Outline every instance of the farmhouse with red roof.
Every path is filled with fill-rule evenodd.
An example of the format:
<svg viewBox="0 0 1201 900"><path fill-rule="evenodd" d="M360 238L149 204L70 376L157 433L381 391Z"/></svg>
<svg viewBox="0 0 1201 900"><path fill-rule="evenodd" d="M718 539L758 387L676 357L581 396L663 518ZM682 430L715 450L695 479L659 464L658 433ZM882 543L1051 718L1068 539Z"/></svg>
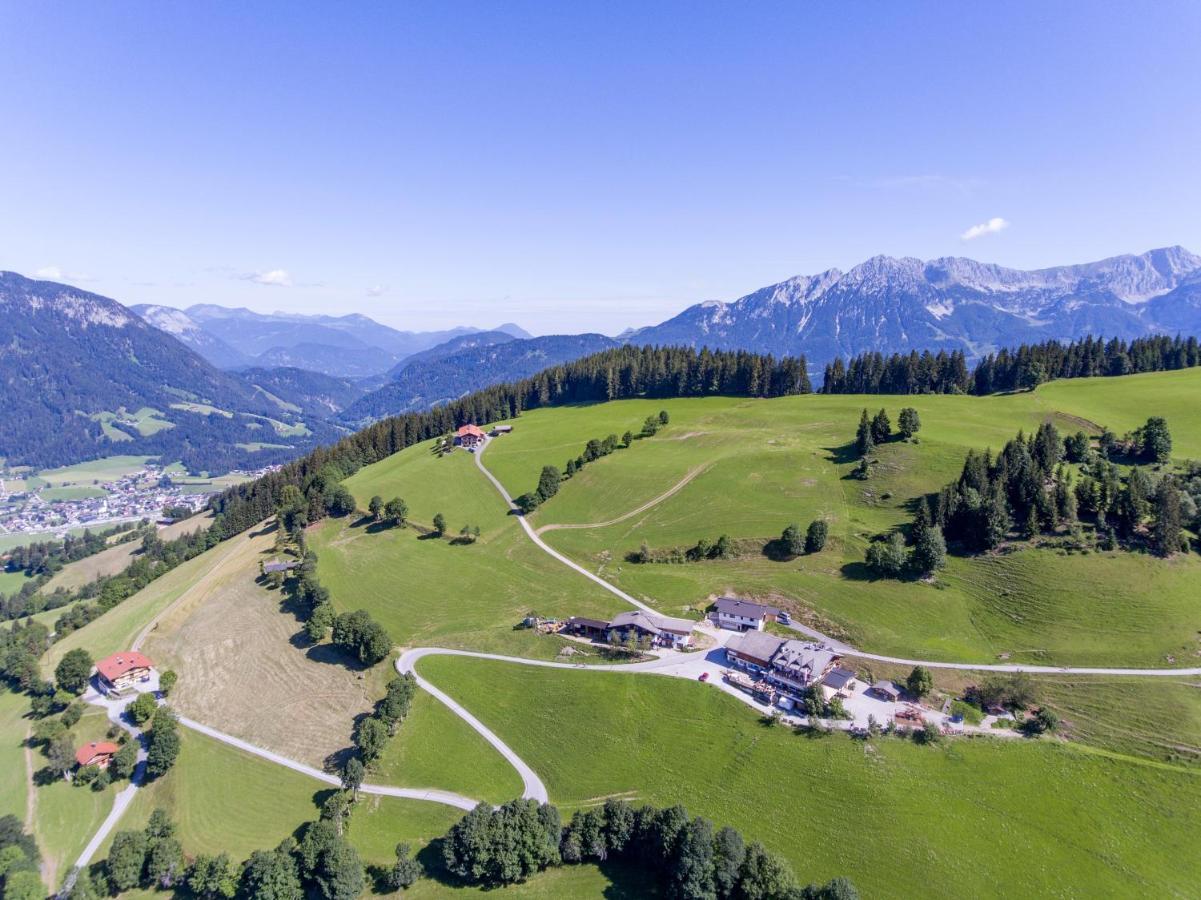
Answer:
<svg viewBox="0 0 1201 900"><path fill-rule="evenodd" d="M138 683L149 680L152 663L147 657L137 651L130 651L115 654L99 661L97 667L101 686L108 691L122 692L133 687Z"/></svg>
<svg viewBox="0 0 1201 900"><path fill-rule="evenodd" d="M473 424L466 424L457 429L455 439L455 443L468 449L475 448L484 442L485 438L485 434L480 428Z"/></svg>
<svg viewBox="0 0 1201 900"><path fill-rule="evenodd" d="M118 752L119 748L117 744L109 742L97 742L93 741L80 747L75 756L77 764L81 767L95 765L102 769L106 769L111 761L112 757Z"/></svg>

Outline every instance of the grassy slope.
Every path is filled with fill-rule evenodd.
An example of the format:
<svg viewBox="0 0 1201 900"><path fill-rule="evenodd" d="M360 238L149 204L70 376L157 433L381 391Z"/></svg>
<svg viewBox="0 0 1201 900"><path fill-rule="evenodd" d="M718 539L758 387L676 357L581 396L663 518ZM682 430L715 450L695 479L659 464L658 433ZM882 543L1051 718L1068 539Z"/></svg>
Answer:
<svg viewBox="0 0 1201 900"><path fill-rule="evenodd" d="M151 457L126 455L115 455L70 466L40 472L39 477L54 486L90 484L94 481L109 481L141 470L145 464Z"/></svg>
<svg viewBox="0 0 1201 900"><path fill-rule="evenodd" d="M667 491L697 467L708 467L676 494L640 514L604 528L545 531L545 540L626 589L674 611L727 591L774 598L799 610L815 610L829 628L874 651L941 658L986 660L1007 654L1017 661L1160 666L1198 651L1195 587L1201 577L1201 562L1191 557L1164 563L1134 554L1081 557L1041 549L982 559L953 559L938 586L870 579L861 562L869 536L908 521L907 500L955 478L968 447L999 446L1021 428L1029 431L1055 408L1062 429L1077 428L1074 388L1086 412L1094 394L1139 398L1145 408L1156 382L1141 378L1056 383L1053 405L1040 392L998 397L797 397L763 402L729 399L634 401L526 413L512 435L492 443L485 460L513 493L530 489L543 462L560 465L590 437L620 432L662 406L672 413L670 428L589 466L531 518L536 525L607 521ZM831 540L824 553L787 562L775 562L753 551L743 559L676 566L633 566L623 558L644 540L653 547L689 546L701 537L771 538L791 521L802 525L819 516L831 521ZM882 449L876 473L867 483L845 478L854 462L839 450L851 434L860 409L884 404L894 418L904 403L918 407L923 421L920 444L891 443ZM1201 372L1165 373L1164 402L1181 456L1201 452L1180 405L1183 391L1201 387Z"/></svg>
<svg viewBox="0 0 1201 900"><path fill-rule="evenodd" d="M141 546L140 539L114 545L96 554L68 564L52 578L43 590L48 593L60 588L71 590L76 589L102 576L114 575L124 570L134 559ZM212 519L211 513L196 516L159 529L156 534L162 541L170 541L182 536L208 527Z"/></svg>
<svg viewBox="0 0 1201 900"><path fill-rule="evenodd" d="M254 539L247 533L220 544L209 551L188 561L152 582L148 586L96 620L54 644L43 660L44 671L50 672L66 652L76 647L84 647L96 659L128 648L138 634L156 615L219 569L227 558L244 549L244 544Z"/></svg>
<svg viewBox="0 0 1201 900"><path fill-rule="evenodd" d="M451 790L476 799L500 803L521 795L522 783L515 770L477 733L429 694L419 690L414 700L411 712L369 775L370 781L408 786L435 787Z"/></svg>
<svg viewBox="0 0 1201 900"><path fill-rule="evenodd" d="M928 749L890 738L862 745L838 736L816 740L761 726L735 699L687 681L643 676L541 670L479 660L436 657L421 662L421 672L468 706L542 775L554 801L571 807L616 794L660 804L683 803L692 811L735 826L789 857L802 878L816 880L848 874L867 896L982 896L1010 880L1017 860L1026 894L1098 896L1185 894L1201 879L1201 869L1190 849L1199 837L1194 809L1201 796L1201 781L1191 772L1100 755L1052 742L959 741Z"/></svg>
<svg viewBox="0 0 1201 900"><path fill-rule="evenodd" d="M27 777L23 743L30 721L24 717L30 707L26 697L5 690L0 692L0 815L15 814L23 821L26 815Z"/></svg>
<svg viewBox="0 0 1201 900"><path fill-rule="evenodd" d="M514 517L507 515L503 501L474 465L473 456L460 452L438 459L424 445L410 448L358 473L346 483L364 508L372 495L404 497L414 522L428 525L439 511L446 516L454 533L464 523L479 524L483 537L474 545L455 545L447 540L423 538L414 528L376 530L348 519L326 521L312 531L309 543L319 557L319 574L339 609L367 608L401 645L437 644L542 657L554 656L563 645L559 639L542 637L513 627L532 610L544 615L610 616L625 607L618 599L547 557L527 540Z"/></svg>

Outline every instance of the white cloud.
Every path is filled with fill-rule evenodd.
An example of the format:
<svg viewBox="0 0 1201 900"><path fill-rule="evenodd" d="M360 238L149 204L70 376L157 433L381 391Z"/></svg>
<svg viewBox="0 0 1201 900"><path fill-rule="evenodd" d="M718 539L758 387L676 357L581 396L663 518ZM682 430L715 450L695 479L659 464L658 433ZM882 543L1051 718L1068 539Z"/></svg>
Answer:
<svg viewBox="0 0 1201 900"><path fill-rule="evenodd" d="M36 270L35 275L40 278L59 280L63 279L63 274L60 268L56 266L47 266Z"/></svg>
<svg viewBox="0 0 1201 900"><path fill-rule="evenodd" d="M961 234L961 240L968 241L987 235L997 233L1009 227L1010 222L1000 217L994 217L985 222L974 225Z"/></svg>
<svg viewBox="0 0 1201 900"><path fill-rule="evenodd" d="M291 287L293 284L290 274L285 270L281 269L276 269L263 272L252 273L242 277L259 285Z"/></svg>
<svg viewBox="0 0 1201 900"><path fill-rule="evenodd" d="M374 285L367 290L367 296L372 297L378 297L384 295L388 290L387 286L383 285Z"/></svg>

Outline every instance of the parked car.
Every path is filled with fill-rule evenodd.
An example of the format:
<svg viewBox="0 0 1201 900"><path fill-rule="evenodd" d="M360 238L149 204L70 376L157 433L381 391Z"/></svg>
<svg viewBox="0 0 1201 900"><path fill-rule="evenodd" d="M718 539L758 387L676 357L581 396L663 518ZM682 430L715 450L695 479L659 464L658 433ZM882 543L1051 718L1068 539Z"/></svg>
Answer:
<svg viewBox="0 0 1201 900"><path fill-rule="evenodd" d="M707 682L710 676L710 673L706 671L707 672L702 672L698 679L701 682Z"/></svg>
<svg viewBox="0 0 1201 900"><path fill-rule="evenodd" d="M778 623L785 625L792 625L790 614L786 612L780 612L777 617Z"/></svg>

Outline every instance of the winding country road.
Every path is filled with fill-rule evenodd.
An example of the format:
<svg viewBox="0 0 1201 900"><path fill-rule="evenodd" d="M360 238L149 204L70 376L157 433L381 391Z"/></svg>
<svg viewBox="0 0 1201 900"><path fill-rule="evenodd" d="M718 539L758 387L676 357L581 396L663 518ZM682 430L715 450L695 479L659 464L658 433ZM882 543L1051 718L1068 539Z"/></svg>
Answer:
<svg viewBox="0 0 1201 900"><path fill-rule="evenodd" d="M1156 677L1201 676L1201 667L1136 669L1128 668L965 663L912 659L864 652L807 626L791 625L793 629L825 644L845 655L877 661L909 666L968 671L986 671L1040 674L1064 674ZM658 612L651 607L633 597L549 547L521 514L503 485L483 464L482 455L492 439L486 438L484 444L475 451L476 465L496 488L512 510L516 512L526 533L535 544L554 558L635 606L649 612Z"/></svg>
<svg viewBox="0 0 1201 900"><path fill-rule="evenodd" d="M652 660L625 665L591 665L548 661L470 651L427 647L406 649L396 661L397 672L412 673L417 683L476 731L512 765L523 780L523 797L548 802L548 791L536 772L474 715L415 671L416 662L428 655L447 655L480 658L529 666L617 673L644 673L693 678L707 664L708 654L665 651ZM789 627L848 656L894 664L951 670L1146 677L1201 676L1201 667L1133 669L1129 668L963 663L911 659L864 652L809 627L797 624ZM502 483L483 465L482 454L492 439L488 439L475 452L475 464L514 512L530 541L550 556L635 607L653 613L658 611L549 547L520 512ZM182 716L179 724L220 742L332 786L341 786L338 777ZM116 794L111 811L79 857L64 889L68 890L75 880L75 872L89 864L124 814L144 780L146 750L139 750L139 763L130 784ZM359 789L366 794L436 802L465 810L473 809L479 801L445 790L364 784ZM91 691L84 700L107 707L110 719L140 740L142 734L121 716L128 701L112 701ZM136 650L164 616L176 608L190 594L189 589L143 627L132 648ZM754 707L763 707L719 678L709 682ZM700 473L698 469L666 494L635 510L634 514L666 498ZM717 635L718 653L727 634Z"/></svg>

